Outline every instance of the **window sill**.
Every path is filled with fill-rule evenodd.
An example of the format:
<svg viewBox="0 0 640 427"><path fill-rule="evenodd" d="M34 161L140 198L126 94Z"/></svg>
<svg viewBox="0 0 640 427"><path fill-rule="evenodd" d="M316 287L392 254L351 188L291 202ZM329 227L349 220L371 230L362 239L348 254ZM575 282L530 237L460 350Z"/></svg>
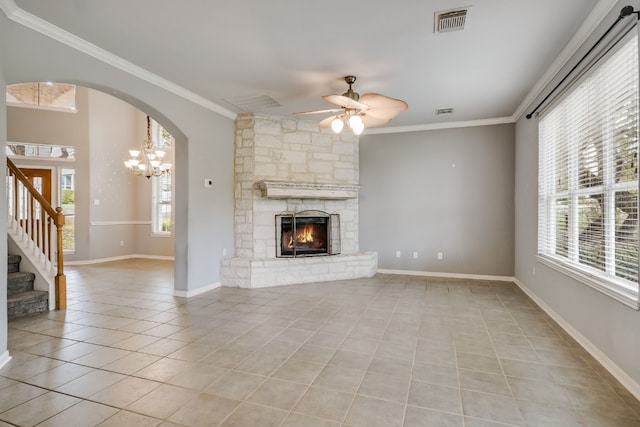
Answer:
<svg viewBox="0 0 640 427"><path fill-rule="evenodd" d="M161 238L168 238L172 237L172 234L170 233L153 233L152 231L151 236L151 237L156 238L154 237Z"/></svg>
<svg viewBox="0 0 640 427"><path fill-rule="evenodd" d="M583 272L579 271L549 257L541 255L537 255L537 260L541 263L586 285L635 310L640 310L640 303L638 293L613 284L599 277Z"/></svg>

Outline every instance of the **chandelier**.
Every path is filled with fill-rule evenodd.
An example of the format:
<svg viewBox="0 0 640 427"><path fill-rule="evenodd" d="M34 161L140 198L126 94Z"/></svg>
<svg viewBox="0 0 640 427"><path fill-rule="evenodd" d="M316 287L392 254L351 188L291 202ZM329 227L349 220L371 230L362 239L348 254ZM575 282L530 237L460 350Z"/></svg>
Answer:
<svg viewBox="0 0 640 427"><path fill-rule="evenodd" d="M141 176L145 176L148 178L171 174L172 164L163 160L167 152L158 147L154 146L151 134L151 118L147 115L147 137L140 149L136 149L128 150L131 158L123 162L128 172L134 175Z"/></svg>

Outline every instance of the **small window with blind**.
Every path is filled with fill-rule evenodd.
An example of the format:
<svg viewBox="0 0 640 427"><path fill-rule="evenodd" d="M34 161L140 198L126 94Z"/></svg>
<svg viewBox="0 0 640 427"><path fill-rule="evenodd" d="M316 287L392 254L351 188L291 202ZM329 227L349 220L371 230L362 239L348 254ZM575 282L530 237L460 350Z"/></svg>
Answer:
<svg viewBox="0 0 640 427"><path fill-rule="evenodd" d="M638 37L634 36L624 40L582 78L556 103L542 114L539 124L538 251L540 260L638 310L638 186Z"/></svg>

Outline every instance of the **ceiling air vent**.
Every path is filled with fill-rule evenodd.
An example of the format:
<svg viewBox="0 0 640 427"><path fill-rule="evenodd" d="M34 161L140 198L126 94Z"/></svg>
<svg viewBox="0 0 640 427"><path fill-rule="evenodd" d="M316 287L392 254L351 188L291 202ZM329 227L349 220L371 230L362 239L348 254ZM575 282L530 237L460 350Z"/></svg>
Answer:
<svg viewBox="0 0 640 427"><path fill-rule="evenodd" d="M451 31L464 30L470 10L468 6L467 8L445 11L435 13L435 33L449 32Z"/></svg>
<svg viewBox="0 0 640 427"><path fill-rule="evenodd" d="M267 95L250 95L248 96L239 96L227 99L225 101L244 111L251 112L269 108L279 107L282 105L273 98Z"/></svg>
<svg viewBox="0 0 640 427"><path fill-rule="evenodd" d="M453 108L442 108L436 110L436 115L443 115L452 114L454 110Z"/></svg>

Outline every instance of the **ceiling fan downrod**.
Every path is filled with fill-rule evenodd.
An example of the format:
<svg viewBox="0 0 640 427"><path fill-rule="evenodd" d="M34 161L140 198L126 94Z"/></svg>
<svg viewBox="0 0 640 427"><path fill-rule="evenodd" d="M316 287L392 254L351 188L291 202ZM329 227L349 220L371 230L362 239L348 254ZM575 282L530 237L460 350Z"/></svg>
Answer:
<svg viewBox="0 0 640 427"><path fill-rule="evenodd" d="M344 93L341 95L349 98L355 101L359 101L360 95L352 90L352 84L354 84L356 80L356 76L349 75L344 78L345 82L349 85L348 91Z"/></svg>

